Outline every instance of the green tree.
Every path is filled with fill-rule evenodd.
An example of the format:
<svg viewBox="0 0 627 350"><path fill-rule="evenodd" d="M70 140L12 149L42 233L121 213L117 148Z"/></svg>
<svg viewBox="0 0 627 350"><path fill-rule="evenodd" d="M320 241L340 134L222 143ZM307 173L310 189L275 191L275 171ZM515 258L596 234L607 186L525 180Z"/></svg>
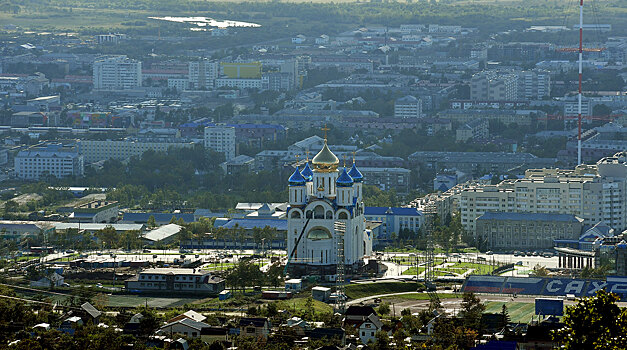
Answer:
<svg viewBox="0 0 627 350"><path fill-rule="evenodd" d="M567 307L563 321L565 326L552 332L553 340L559 343L561 349L570 350L588 349L593 350L612 350L627 349L627 311L621 309L616 303L620 299L617 294L609 293L604 290L599 290L595 296L578 299L577 305Z"/></svg>
<svg viewBox="0 0 627 350"><path fill-rule="evenodd" d="M147 223L148 228L153 228L157 226L155 217L153 216L155 215L152 215L148 218Z"/></svg>
<svg viewBox="0 0 627 350"><path fill-rule="evenodd" d="M460 311L460 315L463 320L465 327L475 330L479 330L481 321L481 317L485 309L485 305L482 304L480 299L475 295L471 292L467 292L463 294L462 303L461 304L462 310Z"/></svg>

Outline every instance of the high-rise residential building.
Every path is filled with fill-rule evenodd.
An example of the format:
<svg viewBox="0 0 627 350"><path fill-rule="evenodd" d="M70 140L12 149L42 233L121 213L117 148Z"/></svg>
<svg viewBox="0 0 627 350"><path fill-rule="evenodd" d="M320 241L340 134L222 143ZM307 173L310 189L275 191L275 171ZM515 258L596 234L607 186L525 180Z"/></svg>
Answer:
<svg viewBox="0 0 627 350"><path fill-rule="evenodd" d="M490 101L512 101L518 99L518 76L515 74L505 72L487 71L483 71L472 76L470 90L471 100Z"/></svg>
<svg viewBox="0 0 627 350"><path fill-rule="evenodd" d="M530 70L528 71L522 71L518 73L518 96L520 99L535 100L546 98L550 96L550 75L548 71L540 70Z"/></svg>
<svg viewBox="0 0 627 350"><path fill-rule="evenodd" d="M410 95L403 97L396 100L394 106L394 118L418 118L422 117L422 100Z"/></svg>
<svg viewBox="0 0 627 350"><path fill-rule="evenodd" d="M134 156L140 156L145 152L149 150L160 152L166 152L171 148L190 148L194 146L193 142L185 141L181 139L161 138L126 138L119 140L81 140L79 143L79 149L84 158L87 163L92 163L110 159L123 160L128 159Z"/></svg>
<svg viewBox="0 0 627 350"><path fill-rule="evenodd" d="M209 89L214 87L214 82L218 77L219 73L219 69L218 62L205 59L204 60L196 61L189 62L188 67L188 74L189 84L191 88L197 89L201 89L205 88Z"/></svg>
<svg viewBox="0 0 627 350"><path fill-rule="evenodd" d="M110 56L97 59L93 64L93 88L97 90L126 90L141 87L142 83L142 62L131 59L125 56Z"/></svg>
<svg viewBox="0 0 627 350"><path fill-rule="evenodd" d="M209 126L205 128L204 139L204 144L206 149L210 149L219 152L224 153L226 161L228 161L236 157L236 147L235 128L227 126Z"/></svg>
<svg viewBox="0 0 627 350"><path fill-rule="evenodd" d="M534 169L526 171L524 179L506 180L497 185L473 186L463 189L460 194L459 204L461 215L461 222L465 229L475 233L475 222L478 217L487 212L571 214L583 219L585 224L593 225L601 221L615 229L621 231L627 228L627 167L627 152L619 152L613 156L604 158L593 165L579 165L574 169Z"/></svg>
<svg viewBox="0 0 627 350"><path fill-rule="evenodd" d="M77 149L73 147L64 146L60 144L50 144L41 146L34 146L26 150L21 151L14 157L15 172L16 176L21 179L32 180L37 180L46 175L51 175L59 178L71 176L83 176L84 170L83 156L79 154Z"/></svg>

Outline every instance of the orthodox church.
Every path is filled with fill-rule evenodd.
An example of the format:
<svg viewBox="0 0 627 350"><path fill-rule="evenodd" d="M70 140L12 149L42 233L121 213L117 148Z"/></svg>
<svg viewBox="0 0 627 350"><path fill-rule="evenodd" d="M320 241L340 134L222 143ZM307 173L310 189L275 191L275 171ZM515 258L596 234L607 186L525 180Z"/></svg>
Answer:
<svg viewBox="0 0 627 350"><path fill-rule="evenodd" d="M349 170L345 166L339 171L339 159L329 150L325 136L323 148L312 160L313 171L308 162L301 171L298 167L289 179L289 195L287 245L288 257L291 253L288 266L291 276L314 275L335 275L338 261L338 241L344 238L344 260L346 274L357 273L364 265L364 257L372 254L372 236L365 228L363 193L363 177L354 162ZM345 224L346 230L344 236L335 231L335 225L338 221Z"/></svg>

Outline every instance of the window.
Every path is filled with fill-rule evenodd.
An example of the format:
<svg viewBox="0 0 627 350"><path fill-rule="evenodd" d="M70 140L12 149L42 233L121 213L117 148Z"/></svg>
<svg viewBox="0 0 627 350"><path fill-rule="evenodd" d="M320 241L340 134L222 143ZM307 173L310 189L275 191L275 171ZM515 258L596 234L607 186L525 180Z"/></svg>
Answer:
<svg viewBox="0 0 627 350"><path fill-rule="evenodd" d="M255 328L253 327L247 327L246 329L246 333L253 334L255 333Z"/></svg>

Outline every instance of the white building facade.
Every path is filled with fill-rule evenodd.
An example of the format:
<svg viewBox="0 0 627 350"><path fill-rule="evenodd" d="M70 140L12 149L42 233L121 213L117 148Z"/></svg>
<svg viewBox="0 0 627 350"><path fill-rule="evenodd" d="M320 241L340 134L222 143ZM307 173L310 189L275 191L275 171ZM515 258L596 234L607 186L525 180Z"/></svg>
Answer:
<svg viewBox="0 0 627 350"><path fill-rule="evenodd" d="M142 83L142 62L131 59L125 56L115 56L98 59L93 63L93 88L97 90L127 90L141 87Z"/></svg>
<svg viewBox="0 0 627 350"><path fill-rule="evenodd" d="M236 145L235 128L226 126L210 126L205 128L204 139L204 145L206 149L210 149L220 153L224 153L226 162L232 160L236 155Z"/></svg>
<svg viewBox="0 0 627 350"><path fill-rule="evenodd" d="M73 148L62 147L61 145L48 145L45 147L34 147L27 150L21 151L14 158L15 174L19 179L33 180L37 180L44 175L51 175L59 178L73 176L83 176L84 172L84 166L83 157Z"/></svg>
<svg viewBox="0 0 627 350"><path fill-rule="evenodd" d="M574 170L560 169L542 169L528 170L523 179L506 180L496 186L482 186L468 187L461 191L459 204L461 215L461 222L465 229L474 233L476 229L475 222L478 217L487 212L541 213L556 214L571 214L583 219L585 225L593 225L601 221L619 232L627 228L627 152L620 152L613 156L602 159L594 165L579 165Z"/></svg>

